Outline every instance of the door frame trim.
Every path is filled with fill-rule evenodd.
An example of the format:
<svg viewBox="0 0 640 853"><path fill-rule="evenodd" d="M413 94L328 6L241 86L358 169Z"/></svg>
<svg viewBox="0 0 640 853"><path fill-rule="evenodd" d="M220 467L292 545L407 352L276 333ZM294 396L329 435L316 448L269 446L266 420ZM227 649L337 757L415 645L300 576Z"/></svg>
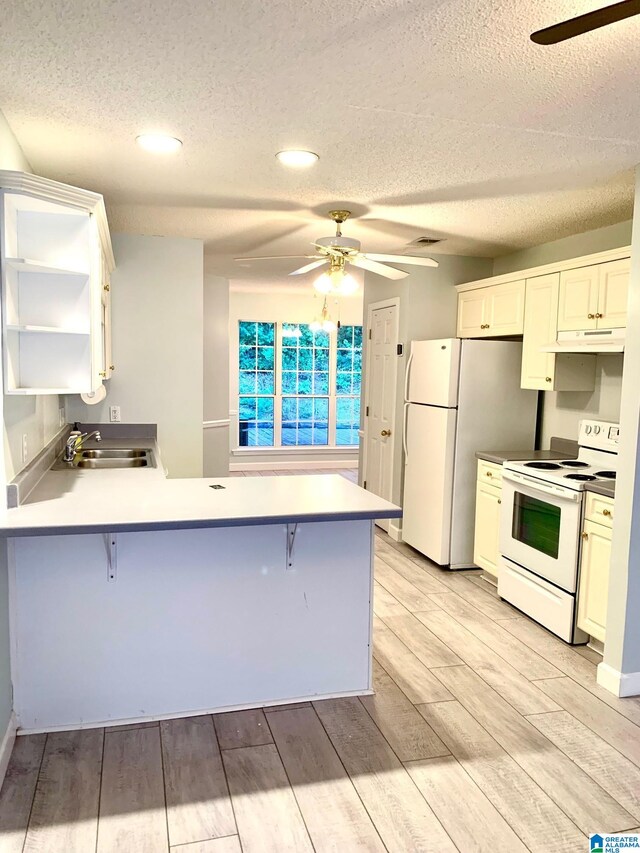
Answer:
<svg viewBox="0 0 640 853"><path fill-rule="evenodd" d="M391 307L396 308L396 342L399 342L401 300L399 296L395 296L379 301L370 303L367 307L366 326L366 351L364 388L362 426L363 438L362 468L361 483L367 479L369 423L365 413L370 400L371 356L371 349L369 345L369 331L372 327L372 315L374 311ZM381 497L393 503L393 484L395 445L397 426L397 411L398 383L396 377L396 383L394 399L394 424L390 440L392 461L390 483L390 494ZM379 526L388 531L389 527L389 520L381 520Z"/></svg>

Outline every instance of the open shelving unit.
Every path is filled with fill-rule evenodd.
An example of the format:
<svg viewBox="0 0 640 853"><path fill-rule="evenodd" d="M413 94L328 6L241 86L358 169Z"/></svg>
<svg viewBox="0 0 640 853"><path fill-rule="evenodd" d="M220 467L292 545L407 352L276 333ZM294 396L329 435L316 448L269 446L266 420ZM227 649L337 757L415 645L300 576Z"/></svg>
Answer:
<svg viewBox="0 0 640 853"><path fill-rule="evenodd" d="M104 361L103 278L114 266L101 196L20 173L0 172L2 226L0 252L5 394L37 394L88 393L96 390L107 375ZM102 229L95 221L96 208L102 215Z"/></svg>

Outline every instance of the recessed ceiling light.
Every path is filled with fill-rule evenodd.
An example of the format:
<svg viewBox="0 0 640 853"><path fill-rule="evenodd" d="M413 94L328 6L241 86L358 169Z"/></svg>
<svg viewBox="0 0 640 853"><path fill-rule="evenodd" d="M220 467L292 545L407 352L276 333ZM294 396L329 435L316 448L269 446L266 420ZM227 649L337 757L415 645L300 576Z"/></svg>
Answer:
<svg viewBox="0 0 640 853"><path fill-rule="evenodd" d="M313 152L302 150L285 150L278 152L275 156L280 162L287 166L295 168L304 168L312 165L319 160L319 156Z"/></svg>
<svg viewBox="0 0 640 853"><path fill-rule="evenodd" d="M183 143L180 139L170 136L162 134L155 134L149 133L136 136L136 142L147 151L154 153L167 154L176 152L181 148Z"/></svg>

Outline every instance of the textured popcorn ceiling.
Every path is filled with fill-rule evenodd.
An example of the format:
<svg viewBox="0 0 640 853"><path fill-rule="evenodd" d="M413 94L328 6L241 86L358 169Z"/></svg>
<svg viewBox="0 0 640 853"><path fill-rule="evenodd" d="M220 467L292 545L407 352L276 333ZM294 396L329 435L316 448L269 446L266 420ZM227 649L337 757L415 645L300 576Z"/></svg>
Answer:
<svg viewBox="0 0 640 853"><path fill-rule="evenodd" d="M603 5L605 0L205 0L3 0L0 28L0 104L37 173L105 193L112 230L204 238L215 269L228 274L237 270L229 258L236 254L291 254L310 251L309 241L332 232L320 219L331 206L346 204L362 217L345 230L371 251L398 251L423 234L448 238L437 251L494 255L629 218L632 210L632 169L640 160L639 17L549 49L531 44L528 37L532 30ZM154 157L135 146L135 134L157 129L183 138L183 151L175 157ZM320 154L318 166L303 172L286 170L274 158L275 151L290 147L310 148ZM290 264L243 266L240 278L289 270Z"/></svg>

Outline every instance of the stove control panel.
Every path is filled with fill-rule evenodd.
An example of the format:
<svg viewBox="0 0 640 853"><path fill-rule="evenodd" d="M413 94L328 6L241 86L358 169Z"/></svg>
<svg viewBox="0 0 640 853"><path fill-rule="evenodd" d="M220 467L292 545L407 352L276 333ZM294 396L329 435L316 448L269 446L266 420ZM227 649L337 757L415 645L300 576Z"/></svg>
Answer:
<svg viewBox="0 0 640 853"><path fill-rule="evenodd" d="M578 444L583 447L606 450L612 452L617 452L619 440L619 424L610 422L591 420L582 420L580 424L580 430Z"/></svg>

